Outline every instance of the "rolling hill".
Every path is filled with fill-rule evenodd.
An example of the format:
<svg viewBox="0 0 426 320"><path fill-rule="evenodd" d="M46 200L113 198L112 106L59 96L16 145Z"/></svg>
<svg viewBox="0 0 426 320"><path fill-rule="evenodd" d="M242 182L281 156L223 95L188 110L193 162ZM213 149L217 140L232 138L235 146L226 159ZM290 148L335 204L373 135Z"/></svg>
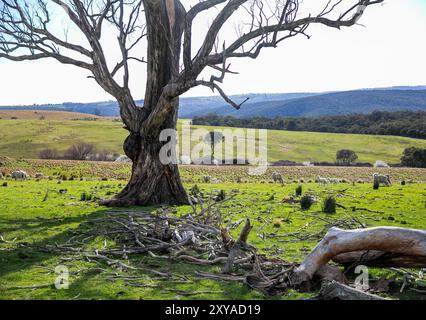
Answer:
<svg viewBox="0 0 426 320"><path fill-rule="evenodd" d="M14 158L37 158L40 151L46 148L56 148L61 155L68 147L77 142L84 142L94 144L99 151L105 151L122 154L122 144L127 133L122 127L122 123L118 121L104 120L89 121L85 120L2 120L0 122L0 156L6 156ZM373 163L377 160L382 160L391 163L398 163L404 149L411 146L426 148L426 140L422 140L402 137L348 134L301 132L278 130L268 130L268 158L270 162L281 160L287 160L299 162L308 161L334 161L336 152L340 149L351 149L357 152L360 162L368 162ZM211 130L221 127L193 126L197 128L203 128Z"/></svg>
<svg viewBox="0 0 426 320"><path fill-rule="evenodd" d="M366 89L351 91L323 93L292 93L270 94L250 94L231 96L234 101L243 101L247 96L251 99L239 110L235 110L224 102L221 97L216 96L206 97L190 97L182 98L179 113L180 118L190 118L211 113L222 115L229 115L237 117L251 117L256 116L273 117L277 116L310 117L353 114L354 113L369 113L374 110L391 111L409 110L413 111L422 110L426 111L426 86L417 86L415 87L397 87L373 89ZM0 110L47 110L66 111L91 114L99 116L119 116L118 104L112 100L107 102L83 103L65 103L57 105L48 104L44 105L16 106L0 106ZM139 100L137 105L143 105L143 100Z"/></svg>

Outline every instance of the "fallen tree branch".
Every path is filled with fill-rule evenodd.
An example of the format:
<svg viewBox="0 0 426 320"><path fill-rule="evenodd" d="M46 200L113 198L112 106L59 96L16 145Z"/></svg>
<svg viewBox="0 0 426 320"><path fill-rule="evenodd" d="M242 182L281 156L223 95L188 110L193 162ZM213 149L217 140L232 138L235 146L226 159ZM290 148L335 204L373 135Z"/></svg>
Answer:
<svg viewBox="0 0 426 320"><path fill-rule="evenodd" d="M324 237L296 270L293 276L294 283L301 283L311 280L316 271L337 255L349 252L371 250L378 250L387 252L412 256L426 257L426 231L420 230L390 227L378 227L374 228L349 230L344 230L337 228L331 228Z"/></svg>

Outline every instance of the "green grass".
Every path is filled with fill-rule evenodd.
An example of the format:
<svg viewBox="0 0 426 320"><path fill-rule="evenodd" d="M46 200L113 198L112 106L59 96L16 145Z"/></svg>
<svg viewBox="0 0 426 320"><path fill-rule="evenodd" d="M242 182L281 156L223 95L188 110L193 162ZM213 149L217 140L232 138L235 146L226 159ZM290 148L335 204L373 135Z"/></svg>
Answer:
<svg viewBox="0 0 426 320"><path fill-rule="evenodd" d="M98 149L123 154L122 145L127 133L123 128L122 123L108 120L91 121L75 120L21 120L0 120L0 155L8 156L16 158L37 158L40 151L45 148L57 148L62 154L72 143L81 142L93 143ZM334 161L336 152L340 149L351 149L357 152L359 157L358 161L374 163L377 159L392 163L399 163L404 148L413 146L426 148L426 140L421 140L401 137L343 134L299 132L268 130L268 161L287 160L300 162L305 161ZM203 128L210 130L223 128L194 126L194 128Z"/></svg>
<svg viewBox="0 0 426 320"><path fill-rule="evenodd" d="M153 278L151 274L120 271L104 264L103 271L93 269L96 265L87 261L63 260L61 255L41 252L39 248L49 244L64 243L73 236L73 231L84 226L88 222L95 224L98 218L108 214L106 209L97 205L96 201L79 201L83 191L95 197L107 197L123 188L124 181L79 180L58 182L46 180L37 181L8 181L8 187L0 187L0 234L6 242L0 240L0 299L271 299L262 294L252 291L242 284L199 279L193 274L197 270L214 272L220 270L221 266L202 267L181 263L167 263L143 256L130 257L132 266L141 264L156 269L186 276L188 281L178 283ZM309 193L321 199L334 194L338 203L348 209L338 208L336 214L328 215L321 212L321 201L317 202L307 211L301 211L299 205L281 202L295 192L298 182L284 185L264 183L242 183L200 184L202 171L197 171L197 175L192 177L204 193L214 193L223 188L228 195L236 192L236 197L222 207L222 213L233 221L249 216L255 226L249 237L249 242L271 257L300 262L316 243L316 240L300 241L285 237L268 237L271 233L284 234L296 231L308 224L307 231L313 233L328 227L323 219L348 217L353 216L371 226L387 225L426 229L426 213L425 208L426 184L408 184L404 186L396 184L389 188L372 189L371 184L344 184L325 186L303 183L304 194ZM21 289L16 287L53 283L55 279L54 269L59 263L71 268L70 289L58 290L52 287L32 289ZM123 276L138 276L140 284L149 284L157 287L136 287L127 285L124 279L114 281L109 278L116 274ZM275 299L296 299L315 295L315 293L303 294L291 291L281 296L271 297ZM376 277L390 271L372 269L372 276ZM178 214L192 212L188 206L178 207ZM215 292L196 295L185 295L195 291L211 291ZM104 241L98 238L93 244L94 249ZM66 194L58 194L59 189L68 189ZM264 241L257 233L264 233L267 237ZM193 186L194 182L186 182L187 189ZM405 293L401 298L416 297ZM152 208L140 208L135 210L152 210ZM47 200L43 201L49 189ZM232 234L240 233L238 228ZM37 247L29 247L25 244L31 244ZM352 207L360 208L354 211Z"/></svg>

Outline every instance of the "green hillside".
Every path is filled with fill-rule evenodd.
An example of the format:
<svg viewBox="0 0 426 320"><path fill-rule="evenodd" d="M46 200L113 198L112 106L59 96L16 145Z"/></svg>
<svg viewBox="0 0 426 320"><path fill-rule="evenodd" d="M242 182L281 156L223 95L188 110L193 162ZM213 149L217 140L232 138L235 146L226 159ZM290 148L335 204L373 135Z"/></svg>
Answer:
<svg viewBox="0 0 426 320"><path fill-rule="evenodd" d="M82 120L16 120L0 120L0 155L16 158L37 158L40 151L45 148L56 148L62 153L72 144L78 142L93 143L100 150L105 150L122 154L122 143L127 133L122 127L122 123L109 120L88 121ZM297 132L268 130L268 155L269 161L285 160L298 161L333 161L337 150L345 148L354 150L358 153L360 162L374 162L379 159L391 163L398 163L404 147L414 146L426 148L426 140L422 140L400 137L325 133ZM210 130L221 127L202 127Z"/></svg>

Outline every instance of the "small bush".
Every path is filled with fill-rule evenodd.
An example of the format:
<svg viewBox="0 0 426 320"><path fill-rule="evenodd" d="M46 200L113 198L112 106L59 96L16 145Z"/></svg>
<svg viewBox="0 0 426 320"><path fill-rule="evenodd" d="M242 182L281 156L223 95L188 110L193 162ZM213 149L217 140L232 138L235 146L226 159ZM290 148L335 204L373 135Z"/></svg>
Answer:
<svg viewBox="0 0 426 320"><path fill-rule="evenodd" d="M401 185L404 185L402 186L406 185L406 183L404 179L402 182L401 180Z"/></svg>
<svg viewBox="0 0 426 320"><path fill-rule="evenodd" d="M328 197L324 199L322 206L322 211L325 213L332 214L336 213L336 201L334 197L332 196L328 196Z"/></svg>
<svg viewBox="0 0 426 320"><path fill-rule="evenodd" d="M401 159L401 163L403 166L410 167L426 168L426 149L418 148L415 147L405 148L403 155Z"/></svg>
<svg viewBox="0 0 426 320"><path fill-rule="evenodd" d="M60 158L58 150L54 148L48 148L41 150L39 153L39 158L42 159L58 159Z"/></svg>
<svg viewBox="0 0 426 320"><path fill-rule="evenodd" d="M191 186L190 193L190 195L195 196L193 197L201 196L201 191L198 186L198 185L195 184L192 188Z"/></svg>
<svg viewBox="0 0 426 320"><path fill-rule="evenodd" d="M345 149L337 151L336 156L336 163L340 165L349 165L355 162L358 158L357 154L354 151L350 150Z"/></svg>
<svg viewBox="0 0 426 320"><path fill-rule="evenodd" d="M7 181L6 183L5 181L2 185L3 187L7 187L8 185Z"/></svg>
<svg viewBox="0 0 426 320"><path fill-rule="evenodd" d="M297 197L298 196L301 196L303 191L303 189L302 185L299 185L296 189L295 193Z"/></svg>
<svg viewBox="0 0 426 320"><path fill-rule="evenodd" d="M67 149L64 155L64 158L70 160L85 160L90 154L94 153L95 149L95 148L93 144L83 143L78 143L73 145Z"/></svg>
<svg viewBox="0 0 426 320"><path fill-rule="evenodd" d="M374 181L373 185L373 189L376 190L378 190L380 185L379 186L379 182L378 181Z"/></svg>
<svg viewBox="0 0 426 320"><path fill-rule="evenodd" d="M81 194L80 201L91 201L92 199L92 195L85 192L84 192Z"/></svg>
<svg viewBox="0 0 426 320"><path fill-rule="evenodd" d="M300 201L301 209L304 210L309 210L310 208L313 204L315 202L313 197L309 195L306 195L302 197Z"/></svg>
<svg viewBox="0 0 426 320"><path fill-rule="evenodd" d="M225 200L226 196L226 194L224 190L220 190L218 194L215 199L216 202L217 200L217 202Z"/></svg>

